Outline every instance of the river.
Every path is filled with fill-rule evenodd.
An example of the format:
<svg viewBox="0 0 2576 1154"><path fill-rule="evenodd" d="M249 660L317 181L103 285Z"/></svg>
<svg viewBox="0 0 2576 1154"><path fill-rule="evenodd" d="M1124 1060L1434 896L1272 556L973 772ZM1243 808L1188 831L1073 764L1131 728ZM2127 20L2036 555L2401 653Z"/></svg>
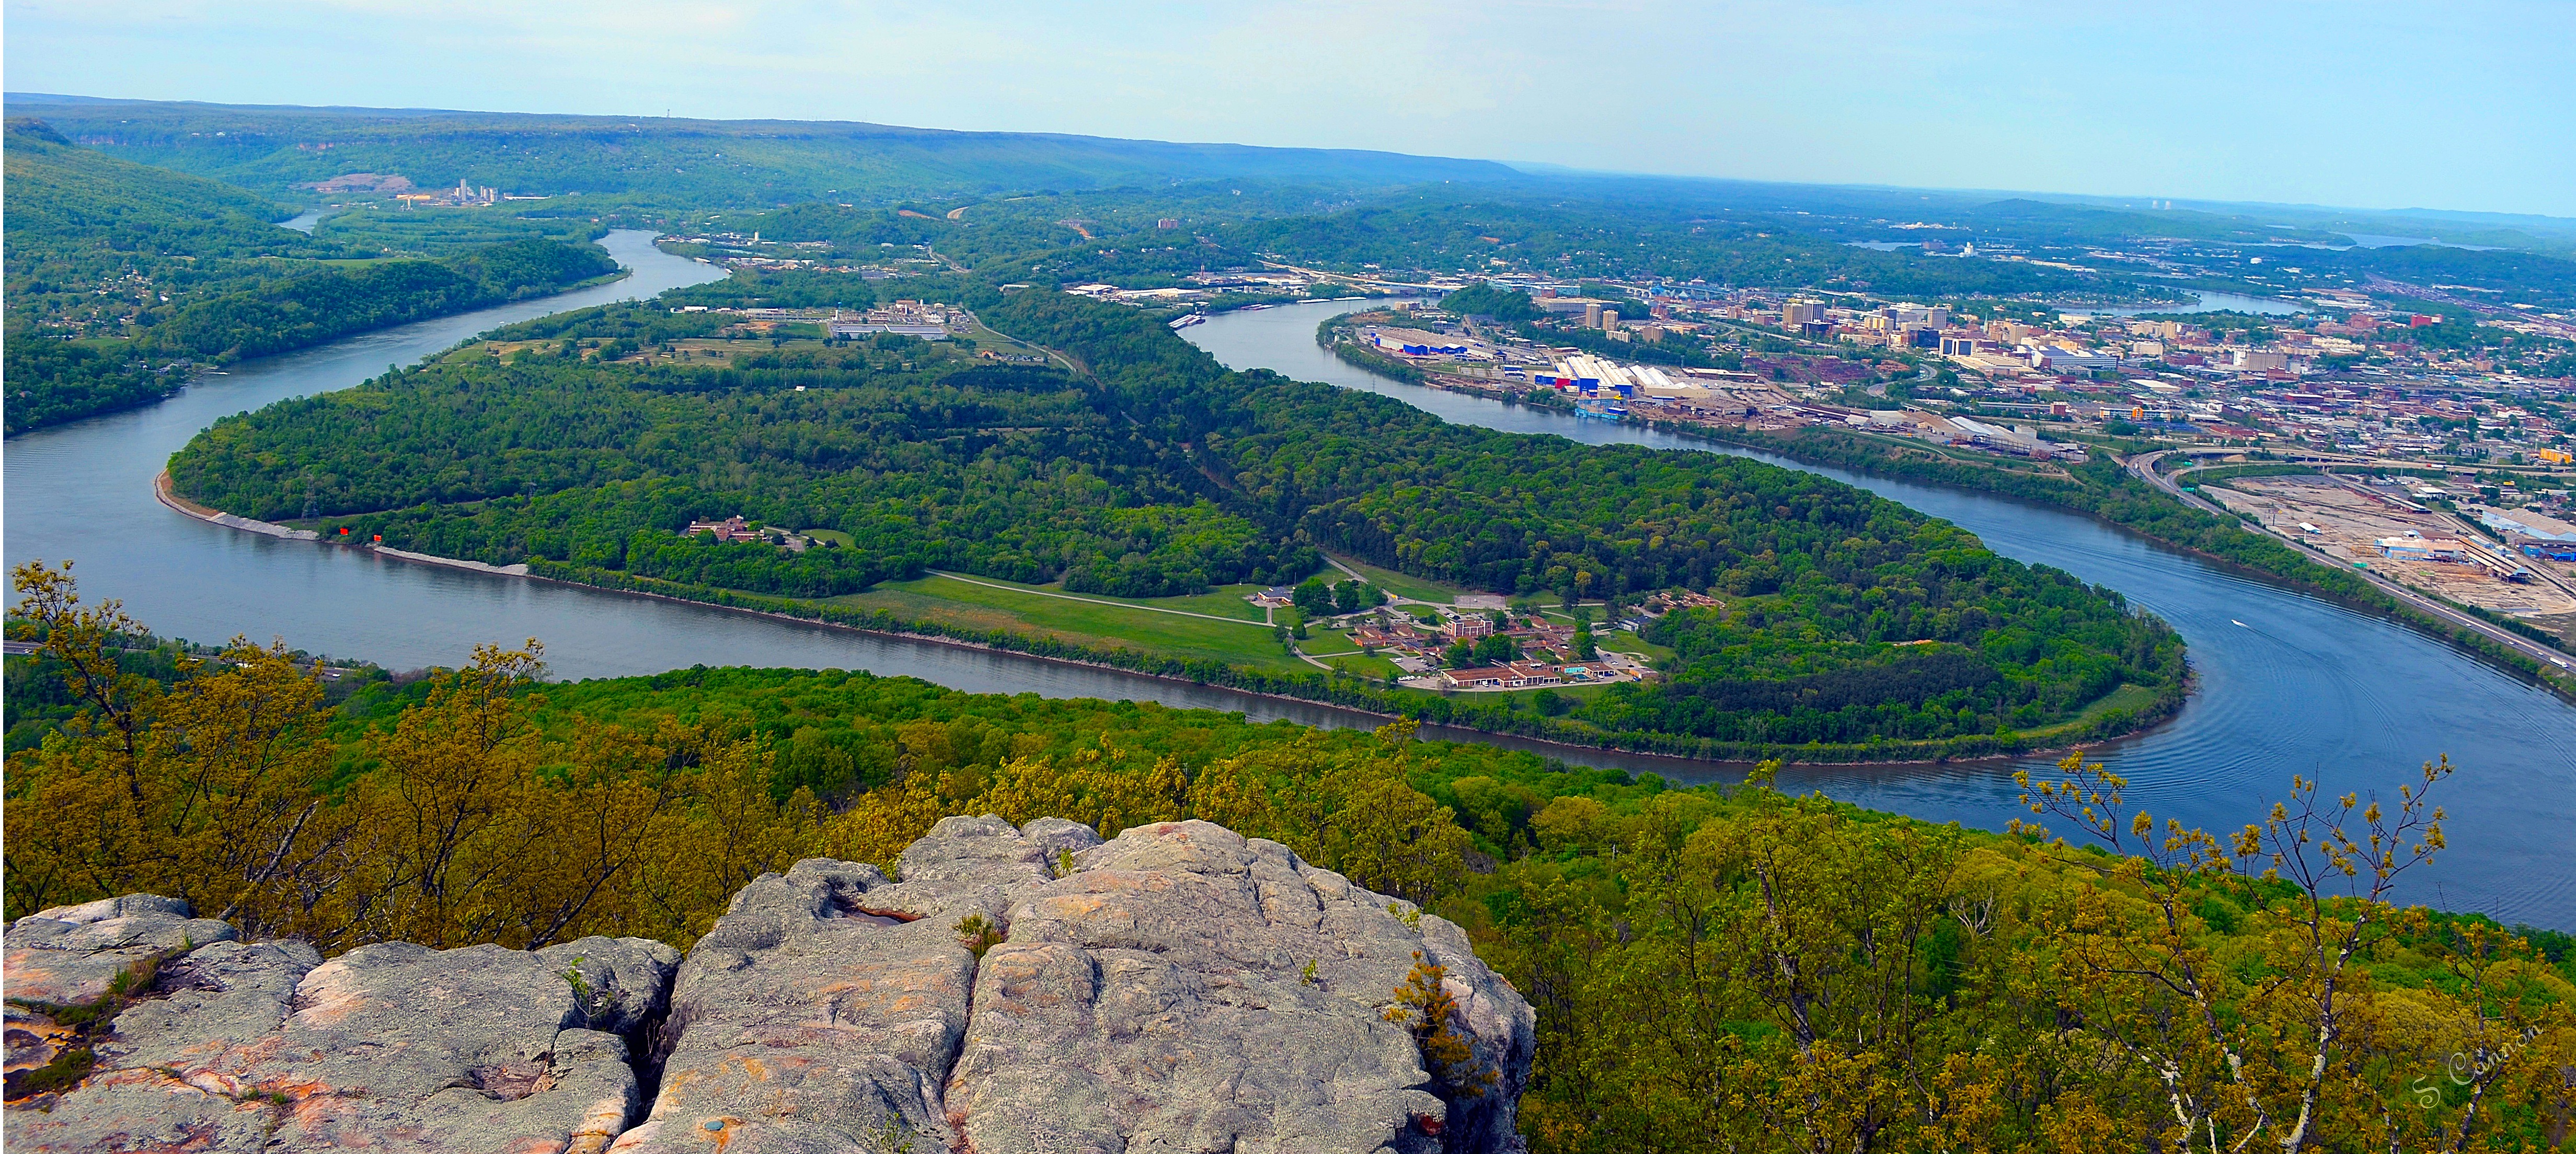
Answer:
<svg viewBox="0 0 2576 1154"><path fill-rule="evenodd" d="M2309 311L2308 306L2284 299L2214 291L2194 291L2198 302L2187 306L2164 305L2128 306L2068 306L2065 312L2093 316L2133 316L2145 314L2161 315L2227 311L2256 315L2287 316Z"/></svg>
<svg viewBox="0 0 2576 1154"><path fill-rule="evenodd" d="M2406 890L2415 899L2548 927L2576 928L2576 712L2551 695L2408 629L2231 573L2074 514L1976 493L1907 484L1743 452L1845 481L1963 526L2004 556L2054 566L2116 590L2177 626L2188 642L2198 690L2175 721L2092 753L2133 783L2129 795L2155 813L2224 832L2261 817L2297 774L2321 780L2329 797L2348 790L2394 798L2427 761L2447 753L2460 770L2435 796L2448 809L2450 849ZM1386 380L1346 365L1314 342L1315 325L1349 305L1321 303L1221 315L1181 333L1233 368L1259 367L1397 398L1457 423L1667 449L1716 449L1694 439ZM2019 816L2014 770L2052 768L2051 758L1961 764L1798 768L1782 782L1875 808L1994 829Z"/></svg>
<svg viewBox="0 0 2576 1154"><path fill-rule="evenodd" d="M614 232L603 243L634 275L610 285L350 338L326 347L240 364L157 406L37 431L5 442L6 563L74 558L85 596L122 598L131 612L163 634L210 642L238 634L402 668L461 662L475 642L543 638L556 677L625 676L699 664L854 669L922 678L968 691L1145 699L1315 724L1367 724L1345 711L977 650L887 638L535 581L505 579L220 529L157 505L149 485L170 454L214 419L288 398L351 386L391 364L411 363L499 324L714 279L717 270L656 251L646 233ZM1975 495L1825 472L1968 527L2006 555L2053 564L2118 589L2183 629L2201 689L2176 722L2101 752L2156 811L2224 830L2259 815L2296 772L2389 796L2423 760L2447 751L2463 768L2442 790L2453 848L2406 893L2415 899L2541 925L2576 928L2576 878L2566 835L2576 817L2576 710L2412 632L2209 568L2075 516ZM1317 303L1223 316L1183 333L1224 360L1395 396L1462 423L1695 450L1698 442L1370 378L1313 345L1315 323L1348 304ZM1993 828L2016 816L2010 761L1990 763L1793 770L1787 781L1877 808ZM1740 770L1608 753L1556 750L1571 759L1709 781Z"/></svg>
<svg viewBox="0 0 2576 1154"><path fill-rule="evenodd" d="M7 530L0 547L7 564L72 559L86 599L122 598L129 612L164 636L214 643L237 634L328 655L358 656L393 669L462 664L476 642L542 639L553 675L569 679L650 673L697 664L852 669L915 676L973 692L1152 698L1177 706L1233 709L1319 725L1345 719L1338 710L940 644L877 638L781 620L536 581L508 579L225 529L175 513L152 499L151 481L172 453L215 419L285 399L349 387L395 364L410 364L502 324L721 278L722 270L656 250L648 232L619 231L601 241L631 275L608 285L355 336L327 346L237 364L156 406L97 417L10 438L0 458Z"/></svg>

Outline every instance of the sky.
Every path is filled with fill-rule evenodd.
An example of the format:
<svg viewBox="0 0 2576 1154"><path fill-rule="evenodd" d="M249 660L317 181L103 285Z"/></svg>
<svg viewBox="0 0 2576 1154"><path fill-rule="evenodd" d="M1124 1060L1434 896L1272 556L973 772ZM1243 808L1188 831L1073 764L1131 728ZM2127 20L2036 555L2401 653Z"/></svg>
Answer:
<svg viewBox="0 0 2576 1154"><path fill-rule="evenodd" d="M2576 4L2565 0L2229 0L2130 4L2002 0L1745 0L1699 4L1646 0L1236 0L1226 4L1082 3L881 4L854 0L10 0L5 9L5 85L11 91L172 100L737 118L860 120L912 126L1381 150L1687 176L2576 216Z"/></svg>

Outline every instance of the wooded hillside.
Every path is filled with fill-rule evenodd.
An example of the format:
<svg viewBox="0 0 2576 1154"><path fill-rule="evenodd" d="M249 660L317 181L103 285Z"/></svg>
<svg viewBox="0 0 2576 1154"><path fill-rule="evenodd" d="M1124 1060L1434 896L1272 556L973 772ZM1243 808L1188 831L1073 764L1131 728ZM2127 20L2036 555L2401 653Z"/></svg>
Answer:
<svg viewBox="0 0 2576 1154"><path fill-rule="evenodd" d="M613 585L630 576L800 598L828 597L935 568L1122 596L1171 596L1235 582L1294 582L1319 566L1319 548L1444 582L1526 596L1596 600L1676 587L1717 593L1729 609L1668 615L1650 636L1680 653L1665 685L1614 688L1564 721L1595 734L1675 734L1754 745L1949 739L2066 722L2126 683L2166 701L2182 686L2181 643L2168 627L2062 572L1997 558L1964 532L1838 482L1733 456L1606 446L1454 426L1395 400L1255 372L1235 374L1135 311L1044 291L984 291L988 324L1067 355L1088 372L998 364L907 338L708 360L651 356L656 326L706 324L632 305L531 326L559 343L497 359L470 350L445 362L220 422L172 459L173 482L190 498L249 517L294 518L311 499L328 534L505 565L536 558ZM688 523L738 514L788 530L826 529L848 540L802 551L680 535ZM582 335L614 338L585 357Z"/></svg>
<svg viewBox="0 0 2576 1154"><path fill-rule="evenodd" d="M287 655L240 644L218 662L121 669L112 645L145 631L110 607L83 606L60 574L24 569L16 635L46 640L39 657L10 657L11 681L79 705L42 748L13 755L7 776L7 913L137 890L177 895L259 937L295 936L332 955L381 940L536 948L593 933L650 936L687 947L748 879L813 855L894 866L899 850L948 813L1073 818L1104 832L1193 816L1273 840L1416 913L1448 917L1537 1010L1536 1064L1519 1108L1525 1140L1540 1154L1709 1151L2302 1150L2541 1150L2558 1148L2576 1114L2565 1072L2576 1063L2576 965L2567 936L2391 903L2391 891L2445 844L2436 808L2450 767L2428 766L2384 806L2324 798L2294 779L2273 813L2228 840L2156 824L2121 799L2121 782L2076 758L2027 785L2046 828L1980 833L1783 794L1764 770L1742 785L1687 788L1493 748L1413 741L1409 724L1337 733L1143 704L974 695L864 673L689 669L648 677L541 686L536 653L485 649L469 669L370 685L335 708Z"/></svg>

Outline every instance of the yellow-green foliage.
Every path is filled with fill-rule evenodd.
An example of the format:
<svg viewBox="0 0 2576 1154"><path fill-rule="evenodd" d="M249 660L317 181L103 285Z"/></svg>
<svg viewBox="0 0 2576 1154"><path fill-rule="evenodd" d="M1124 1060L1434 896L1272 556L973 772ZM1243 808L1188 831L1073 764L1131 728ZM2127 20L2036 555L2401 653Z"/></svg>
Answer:
<svg viewBox="0 0 2576 1154"><path fill-rule="evenodd" d="M2553 1149L2576 1118L2576 1042L2565 934L2526 939L2483 920L2391 904L2387 886L2440 848L2436 765L2385 811L2295 782L2278 809L2233 837L2214 837L2129 812L2118 779L2078 760L2028 787L2041 817L2109 848L2076 848L2037 829L1983 833L1777 793L1762 773L1741 787L1683 789L1482 746L1415 741L1410 724L1338 733L1144 705L969 695L861 674L713 669L537 689L536 650L482 650L471 668L352 700L335 721L310 675L283 654L246 645L155 681L119 668L111 644L142 630L110 605L80 606L64 573L21 569L23 632L39 635L79 716L7 766L7 913L139 889L181 896L259 936L303 935L331 953L385 939L534 946L598 932L693 942L747 878L819 854L898 868L901 849L948 814L1075 818L1111 836L1132 825L1194 817L1274 840L1387 896L1397 916L1455 921L1538 1012L1538 1053L1519 1116L1534 1151ZM1388 999L1448 1095L1493 1085L1461 1045L1434 968L1420 966ZM989 946L1006 927L960 924L960 941Z"/></svg>

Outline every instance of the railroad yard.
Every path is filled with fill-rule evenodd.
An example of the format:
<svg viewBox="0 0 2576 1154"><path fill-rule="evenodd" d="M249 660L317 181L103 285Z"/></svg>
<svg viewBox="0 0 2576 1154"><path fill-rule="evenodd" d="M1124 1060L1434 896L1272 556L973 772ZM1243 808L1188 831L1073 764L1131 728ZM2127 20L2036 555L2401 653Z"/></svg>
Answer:
<svg viewBox="0 0 2576 1154"><path fill-rule="evenodd" d="M2402 487L2337 476L2235 477L2203 487L2201 494L2334 558L2360 565L2446 599L2523 619L2563 636L2576 627L2576 566L2523 555L2487 538L2456 515L2414 500Z"/></svg>

